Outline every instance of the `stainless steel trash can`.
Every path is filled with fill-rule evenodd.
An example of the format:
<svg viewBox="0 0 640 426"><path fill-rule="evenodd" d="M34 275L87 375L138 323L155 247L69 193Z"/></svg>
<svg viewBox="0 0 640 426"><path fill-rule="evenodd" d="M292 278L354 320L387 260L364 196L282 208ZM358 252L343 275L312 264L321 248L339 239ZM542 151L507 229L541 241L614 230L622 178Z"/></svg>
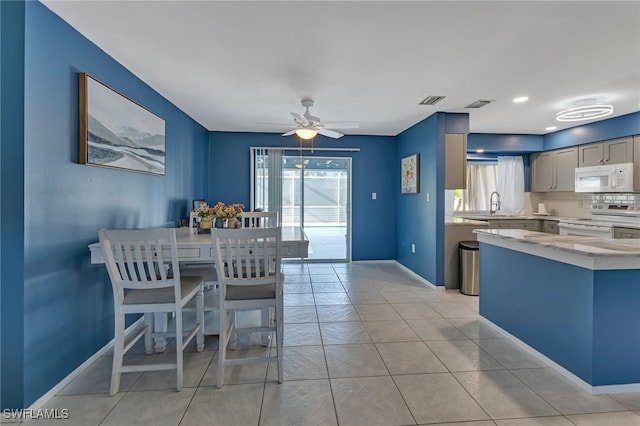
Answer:
<svg viewBox="0 0 640 426"><path fill-rule="evenodd" d="M459 250L460 268L459 272L460 282L460 292L466 295L479 296L479 243L476 241L460 241L458 246Z"/></svg>

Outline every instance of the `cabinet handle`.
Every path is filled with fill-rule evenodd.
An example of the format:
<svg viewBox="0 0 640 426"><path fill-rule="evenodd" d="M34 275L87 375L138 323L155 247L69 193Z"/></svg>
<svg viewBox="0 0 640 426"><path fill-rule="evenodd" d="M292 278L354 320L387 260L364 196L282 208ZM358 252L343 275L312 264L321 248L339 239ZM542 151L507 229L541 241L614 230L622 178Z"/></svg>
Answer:
<svg viewBox="0 0 640 426"><path fill-rule="evenodd" d="M607 158L603 160L605 161L603 162L608 162L609 160L609 158Z"/></svg>

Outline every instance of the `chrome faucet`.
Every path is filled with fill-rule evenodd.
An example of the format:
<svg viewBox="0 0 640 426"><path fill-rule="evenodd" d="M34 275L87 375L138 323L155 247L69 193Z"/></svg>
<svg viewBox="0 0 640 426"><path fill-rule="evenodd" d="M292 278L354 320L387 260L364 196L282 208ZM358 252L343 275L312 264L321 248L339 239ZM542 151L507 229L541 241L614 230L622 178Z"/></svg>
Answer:
<svg viewBox="0 0 640 426"><path fill-rule="evenodd" d="M493 191L490 195L490 214L495 214L500 208L501 203L500 202L500 195L497 191ZM496 201L494 201L494 195L496 195Z"/></svg>

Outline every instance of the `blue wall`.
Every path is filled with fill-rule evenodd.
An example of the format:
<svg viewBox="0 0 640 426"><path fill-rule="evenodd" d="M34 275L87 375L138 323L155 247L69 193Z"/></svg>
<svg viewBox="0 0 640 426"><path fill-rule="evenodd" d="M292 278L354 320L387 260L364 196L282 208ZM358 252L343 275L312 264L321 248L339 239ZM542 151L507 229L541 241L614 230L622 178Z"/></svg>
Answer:
<svg viewBox="0 0 640 426"><path fill-rule="evenodd" d="M640 334L637 329L640 322L640 270L591 270L487 244L480 243L480 283L482 290L480 301L480 314L541 353L593 386L640 383ZM510 265L501 268L494 265Z"/></svg>
<svg viewBox="0 0 640 426"><path fill-rule="evenodd" d="M304 156L352 157L352 260L386 260L395 258L395 228L387 225L396 222L396 198L399 191L398 168L397 161L390 165L390 160L396 157L395 138L380 136L352 136L346 135L337 140L318 136L313 143L315 148L360 148L360 152L330 151L303 152ZM221 200L226 203L240 202L249 207L250 197L250 147L291 147L294 155L298 154L299 140L295 137L283 137L279 134L254 133L210 132L210 142L211 186L206 198L211 204ZM371 192L377 192L377 200L371 200ZM238 199L238 194L244 194L243 198Z"/></svg>
<svg viewBox="0 0 640 426"><path fill-rule="evenodd" d="M443 204L444 188L444 150L445 114L436 113L401 133L397 136L398 150L395 162L399 164L402 158L416 153L420 154L420 167L419 192L415 194L399 194L397 203L396 242L396 260L400 263L436 285L439 265L438 259L443 256L438 253L439 234L444 234L444 208L438 208L438 204ZM395 177L396 188L400 188L400 177ZM411 253L411 244L416 244L416 253ZM429 193L429 202L425 199Z"/></svg>
<svg viewBox="0 0 640 426"><path fill-rule="evenodd" d="M23 289L24 271L22 266L24 258L24 217L22 208L24 201L24 46L25 3L21 2L12 2L0 1L0 183L1 187L0 238L0 387L1 407L21 407L24 387L23 379L24 361L23 356L23 306L24 294Z"/></svg>
<svg viewBox="0 0 640 426"><path fill-rule="evenodd" d="M23 363L20 382L11 382L13 395L2 394L2 408L28 406L113 338L112 288L102 265L91 265L87 245L97 240L97 229L101 227L146 227L157 226L186 217L190 200L207 191L207 180L199 178L207 173L208 132L76 31L39 2L25 2L25 47L22 61L13 61L9 69L25 75L24 92L10 95L18 104L24 99L24 143L13 146L24 154L24 171L17 163L12 170L20 177L24 176L25 201L8 206L3 202L3 217L10 214L23 216L24 241L20 229L13 242L17 248L24 244L24 262L15 266L17 275L24 270L24 280L7 282L3 279L3 291L22 292L25 304L18 307L24 320L24 344L2 345L2 362ZM166 120L167 163L164 177L78 165L78 72L86 72L153 111ZM8 374L3 367L2 384L7 383ZM3 264L9 259L7 251L2 250ZM7 151L3 134L3 160ZM6 64L3 59L3 85ZM24 62L24 73L19 63Z"/></svg>
<svg viewBox="0 0 640 426"><path fill-rule="evenodd" d="M543 135L513 134L489 134L469 133L467 141L467 152L474 153L479 149L484 150L484 153L497 153L501 154L514 153L526 153L535 152L543 150Z"/></svg>
<svg viewBox="0 0 640 426"><path fill-rule="evenodd" d="M395 164L399 164L403 157L416 153L420 154L420 191L416 194L399 194L397 206L396 241L396 260L435 285L444 285L444 221L445 133L468 133L468 114L436 113L399 134L396 138L399 146ZM396 175L396 188L400 188L400 176ZM411 252L411 244L415 244L416 248L415 254Z"/></svg>
<svg viewBox="0 0 640 426"><path fill-rule="evenodd" d="M633 135L640 134L640 112L636 112L621 116L579 126L545 135L543 145L544 150L554 149L600 141L615 138Z"/></svg>

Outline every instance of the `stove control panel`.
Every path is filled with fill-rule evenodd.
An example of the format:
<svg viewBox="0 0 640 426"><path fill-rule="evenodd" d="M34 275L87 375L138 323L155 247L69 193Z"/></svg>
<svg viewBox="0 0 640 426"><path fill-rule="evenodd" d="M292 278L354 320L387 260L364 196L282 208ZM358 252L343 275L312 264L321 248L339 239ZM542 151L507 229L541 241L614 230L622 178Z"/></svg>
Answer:
<svg viewBox="0 0 640 426"><path fill-rule="evenodd" d="M591 205L591 213L597 215L609 215L629 217L640 217L640 204L624 204L602 203L596 203Z"/></svg>

